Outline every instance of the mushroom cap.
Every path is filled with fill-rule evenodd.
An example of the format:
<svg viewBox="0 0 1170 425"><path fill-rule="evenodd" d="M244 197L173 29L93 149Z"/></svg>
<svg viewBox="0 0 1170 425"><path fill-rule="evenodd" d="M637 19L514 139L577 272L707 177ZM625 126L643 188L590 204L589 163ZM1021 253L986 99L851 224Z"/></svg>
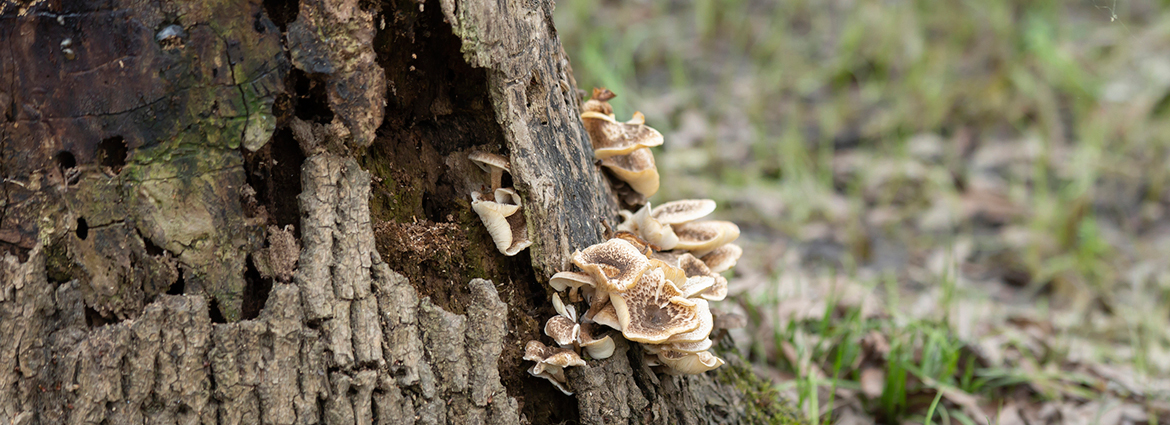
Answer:
<svg viewBox="0 0 1170 425"><path fill-rule="evenodd" d="M742 255L743 251L741 247L735 244L728 243L702 256L702 260L713 273L721 273L735 266L738 260Z"/></svg>
<svg viewBox="0 0 1170 425"><path fill-rule="evenodd" d="M676 372L682 374L699 374L716 368L724 364L723 360L715 356L708 351L703 351L696 353L687 353L668 350L664 350L658 354L659 360L665 365L671 368L671 372Z"/></svg>
<svg viewBox="0 0 1170 425"><path fill-rule="evenodd" d="M647 257L659 260L671 266L675 267L679 267L680 262L679 261L680 254L673 252L654 251Z"/></svg>
<svg viewBox="0 0 1170 425"><path fill-rule="evenodd" d="M620 239L611 239L605 242L593 245L581 251L574 253L572 260L574 264L593 277L599 289L606 292L622 292L634 284L650 265L649 260L635 247L627 241Z"/></svg>
<svg viewBox="0 0 1170 425"><path fill-rule="evenodd" d="M670 224L663 224L650 215L652 210L650 203L646 203L634 216L634 220L637 224L639 234L648 242L655 245L661 249L658 250L669 250L675 248L679 241Z"/></svg>
<svg viewBox="0 0 1170 425"><path fill-rule="evenodd" d="M506 256L513 256L533 243L529 240L528 235L525 216L522 211L507 217L506 220L509 226L511 237L511 242L506 249L499 250ZM500 241L496 239L498 249L500 246Z"/></svg>
<svg viewBox="0 0 1170 425"><path fill-rule="evenodd" d="M619 155L625 155L639 149L663 145L663 134L644 124L645 118L640 112L636 112L633 118L625 123L618 122L609 114L591 111L587 111L580 114L584 125L590 137L596 159L603 159Z"/></svg>
<svg viewBox="0 0 1170 425"><path fill-rule="evenodd" d="M595 323L609 327L620 331L622 328L615 308L612 303L606 303L594 313L591 318Z"/></svg>
<svg viewBox="0 0 1170 425"><path fill-rule="evenodd" d="M654 157L650 150L645 148L632 151L628 154L608 157L602 160L602 166L607 168L619 179L626 182L638 193L648 197L656 193L659 187L659 175L655 165Z"/></svg>
<svg viewBox="0 0 1170 425"><path fill-rule="evenodd" d="M687 281L687 277L682 269L681 269L656 258L650 258L651 267L662 270L665 278L669 281L674 284L682 290L682 285L685 285Z"/></svg>
<svg viewBox="0 0 1170 425"><path fill-rule="evenodd" d="M712 220L708 221L691 222L674 225L673 230L680 240L674 249L690 251L695 257L700 257L719 247L735 240L741 234L738 226L733 223L725 221Z"/></svg>
<svg viewBox="0 0 1170 425"><path fill-rule="evenodd" d="M695 199L693 200L678 200L665 203L656 207L650 212L650 216L659 222L665 224L679 224L693 221L708 215L716 209L716 205L715 201L708 199Z"/></svg>
<svg viewBox="0 0 1170 425"><path fill-rule="evenodd" d="M523 359L538 362L539 367L537 371L550 369L560 369L565 367L578 366L582 366L586 364L572 348L557 348L549 347L538 341L533 340L527 343Z"/></svg>
<svg viewBox="0 0 1170 425"><path fill-rule="evenodd" d="M700 260L690 253L684 253L679 256L679 267L685 272L687 277L702 276L707 276L713 274L704 262Z"/></svg>
<svg viewBox="0 0 1170 425"><path fill-rule="evenodd" d="M594 88L592 92L592 97L582 105L582 111L592 111L607 114L613 114L612 106L607 101L617 96L611 91L604 88Z"/></svg>
<svg viewBox="0 0 1170 425"><path fill-rule="evenodd" d="M562 315L556 315L549 319L546 323L544 330L545 334L553 338L559 346L566 346L571 344L577 340L580 330L580 326L576 323L567 317Z"/></svg>
<svg viewBox="0 0 1170 425"><path fill-rule="evenodd" d="M536 377L543 378L547 380L551 383L559 390L566 395L573 395L573 392L568 389L563 381L565 378L563 373L560 369L556 370L556 375L549 370L543 370L539 363L528 370L530 374Z"/></svg>
<svg viewBox="0 0 1170 425"><path fill-rule="evenodd" d="M627 241L641 252L648 256L650 250L655 247L644 240L635 233L619 230L614 234L613 238L620 239Z"/></svg>
<svg viewBox="0 0 1170 425"><path fill-rule="evenodd" d="M725 299L728 294L728 282L722 275L716 274L711 275L714 279L714 285L704 291L699 293L699 296L704 299L711 301L721 301Z"/></svg>
<svg viewBox="0 0 1170 425"><path fill-rule="evenodd" d="M701 311L696 302L685 298L675 285L666 279L661 269L651 269L642 275L637 284L623 293L612 296L610 300L618 317L623 334L628 340L654 344L662 343L674 335L694 330L702 324Z"/></svg>
<svg viewBox="0 0 1170 425"><path fill-rule="evenodd" d="M710 338L706 338L697 342L685 342L668 344L667 346L670 351L674 351L686 353L696 353L709 350L713 346L713 342Z"/></svg>
<svg viewBox="0 0 1170 425"><path fill-rule="evenodd" d="M616 230L620 232L625 232L638 233L638 227L634 219L635 215L633 212L624 209L619 211L619 215L622 219L622 222L617 225Z"/></svg>
<svg viewBox="0 0 1170 425"><path fill-rule="evenodd" d="M690 343L699 342L708 338L710 333L714 327L714 319L706 299L691 299L696 305L698 312L698 317L700 320L700 325L693 330L673 335L665 340L666 343Z"/></svg>
<svg viewBox="0 0 1170 425"><path fill-rule="evenodd" d="M685 297L690 298L698 296L716 285L716 279L712 276L693 276L685 279L684 284L678 285L679 289L683 292Z"/></svg>
<svg viewBox="0 0 1170 425"><path fill-rule="evenodd" d="M495 154L477 151L468 155L468 158L483 170L489 173L496 169L511 173L510 172L510 163L507 157Z"/></svg>
<svg viewBox="0 0 1170 425"><path fill-rule="evenodd" d="M594 286L595 282L593 277L584 273L567 271L554 274L549 281L549 285L558 291L563 291L569 288L579 288L583 286Z"/></svg>
<svg viewBox="0 0 1170 425"><path fill-rule="evenodd" d="M516 191L512 188L500 188L493 191L494 202L505 205L512 205L519 207L522 205L521 200Z"/></svg>
<svg viewBox="0 0 1170 425"><path fill-rule="evenodd" d="M572 304L566 306L558 294L554 293L552 297L554 308L558 313L558 314L567 318L576 324L577 316L575 306L571 305Z"/></svg>
<svg viewBox="0 0 1170 425"><path fill-rule="evenodd" d="M591 357L595 359L603 359L611 357L616 347L615 343L609 335L605 335L601 338L595 338L595 336L603 334L605 330L591 323L580 324L581 328L577 341L581 347L584 347Z"/></svg>
<svg viewBox="0 0 1170 425"><path fill-rule="evenodd" d="M516 217L520 207L516 205L507 205L492 201L481 200L482 195L474 191L471 193L472 199L472 208L480 217L499 251L505 253L513 244L514 231L510 222L512 217ZM521 221L524 215L519 214ZM526 239L526 232L524 238Z"/></svg>

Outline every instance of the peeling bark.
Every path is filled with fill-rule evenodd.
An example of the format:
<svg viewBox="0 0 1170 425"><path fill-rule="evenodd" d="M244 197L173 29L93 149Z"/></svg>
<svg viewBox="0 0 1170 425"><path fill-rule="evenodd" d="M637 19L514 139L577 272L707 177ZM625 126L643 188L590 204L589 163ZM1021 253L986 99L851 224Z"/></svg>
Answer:
<svg viewBox="0 0 1170 425"><path fill-rule="evenodd" d="M444 0L431 5L407 0L368 4L349 0L162 2L119 0L87 3L0 2L0 330L0 423L369 424L423 423L719 423L791 421L736 354L725 352L729 365L714 373L689 377L659 376L643 363L640 350L620 342L616 356L567 371L575 397L561 396L546 381L529 376L521 352L525 341L543 338L540 325L553 314L545 281L554 272L567 269L570 252L601 240L603 222L614 220L617 199L595 165L579 117L575 82L551 23L549 3ZM469 192L482 186L484 177L465 157L474 150L510 156L513 184L522 196L533 247L515 257L501 257L470 205Z"/></svg>

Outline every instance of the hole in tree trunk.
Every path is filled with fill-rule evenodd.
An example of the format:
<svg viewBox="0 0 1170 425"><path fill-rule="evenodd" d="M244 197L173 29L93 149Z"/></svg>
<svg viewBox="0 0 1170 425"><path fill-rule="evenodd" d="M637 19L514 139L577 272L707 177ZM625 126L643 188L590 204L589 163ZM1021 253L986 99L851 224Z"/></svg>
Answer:
<svg viewBox="0 0 1170 425"><path fill-rule="evenodd" d="M99 144L98 151L99 163L103 168L108 167L114 174L118 174L125 167L128 151L127 145L123 137L119 136L105 139Z"/></svg>
<svg viewBox="0 0 1170 425"><path fill-rule="evenodd" d="M88 236L89 227L84 217L78 217L76 224L76 228L75 232L77 237L82 240L86 240Z"/></svg>
<svg viewBox="0 0 1170 425"><path fill-rule="evenodd" d="M218 300L213 296L208 295L210 300L208 304L209 312L209 316L212 323L227 323L227 322L219 306Z"/></svg>
<svg viewBox="0 0 1170 425"><path fill-rule="evenodd" d="M244 275L246 285L244 290L241 311L241 320L249 320L258 317L265 305L272 287L273 283L271 279L267 279L262 277L255 266L252 255L248 255L246 262L246 269Z"/></svg>

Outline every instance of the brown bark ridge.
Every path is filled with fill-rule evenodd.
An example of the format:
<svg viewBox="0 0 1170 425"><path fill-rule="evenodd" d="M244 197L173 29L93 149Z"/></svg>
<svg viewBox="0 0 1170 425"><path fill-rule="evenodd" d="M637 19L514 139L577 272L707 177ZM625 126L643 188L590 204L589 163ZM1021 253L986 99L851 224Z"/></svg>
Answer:
<svg viewBox="0 0 1170 425"><path fill-rule="evenodd" d="M527 373L521 350L552 314L547 277L568 267L568 253L601 240L603 221L613 221L618 202L593 160L579 117L575 83L551 22L551 4L538 2L301 0L113 1L0 1L0 364L0 424L182 424L697 423L788 422L792 418L736 354L725 350L729 365L705 376L673 377L652 372L635 346L621 344L616 356L568 371L572 398ZM522 196L532 248L513 257L501 256L470 206L469 191L482 189L486 178L466 157L475 150L510 156L513 185Z"/></svg>

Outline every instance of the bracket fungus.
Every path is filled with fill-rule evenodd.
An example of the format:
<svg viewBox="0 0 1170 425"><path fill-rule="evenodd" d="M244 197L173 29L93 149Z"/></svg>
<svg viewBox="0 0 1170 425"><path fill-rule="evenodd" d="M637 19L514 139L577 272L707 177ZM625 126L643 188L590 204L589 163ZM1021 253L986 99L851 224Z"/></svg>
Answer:
<svg viewBox="0 0 1170 425"><path fill-rule="evenodd" d="M529 373L548 379L568 395L563 367L586 364L578 357L582 349L594 360L613 356L615 336L606 335L606 326L615 330L626 340L639 343L644 352L644 363L669 374L699 374L719 367L725 362L711 352L711 335L719 323L709 303L727 298L728 281L720 273L733 268L744 250L732 243L741 234L735 223L702 219L716 210L716 202L706 199L678 200L653 207L642 197L636 204L644 204L638 211L620 210L621 222L607 240L573 252L572 263L578 270L559 271L549 279L549 285L558 293L568 291L569 302L587 302L588 308L579 317L575 305L565 303L556 292L551 298L557 314L545 323L545 334L562 347L554 350L537 341L530 341L524 359L538 362ZM620 194L631 189L641 196L650 196L659 189L659 177L650 147L662 145L662 134L645 125L645 117L639 112L628 122L617 122L609 101L615 95L606 89L594 89L592 98L582 105L582 118L601 166L627 184L617 188ZM574 356L581 362L548 363L553 355Z"/></svg>
<svg viewBox="0 0 1170 425"><path fill-rule="evenodd" d="M510 171L509 161L504 156L482 152L472 152L467 158L489 174L491 188L490 196L474 190L470 193L472 201L471 205L473 209L481 218L498 250L506 256L513 256L532 244L528 237L527 225L520 197L514 188L502 188L503 174Z"/></svg>
<svg viewBox="0 0 1170 425"><path fill-rule="evenodd" d="M616 96L610 90L594 88L593 98L583 104L581 114L582 122L590 138L595 158L618 179L625 182L638 194L648 197L657 192L659 185L659 176L653 155L649 148L662 145L663 137L661 133L645 124L645 116L638 111L628 122L618 122L614 116L612 107L607 101Z"/></svg>

